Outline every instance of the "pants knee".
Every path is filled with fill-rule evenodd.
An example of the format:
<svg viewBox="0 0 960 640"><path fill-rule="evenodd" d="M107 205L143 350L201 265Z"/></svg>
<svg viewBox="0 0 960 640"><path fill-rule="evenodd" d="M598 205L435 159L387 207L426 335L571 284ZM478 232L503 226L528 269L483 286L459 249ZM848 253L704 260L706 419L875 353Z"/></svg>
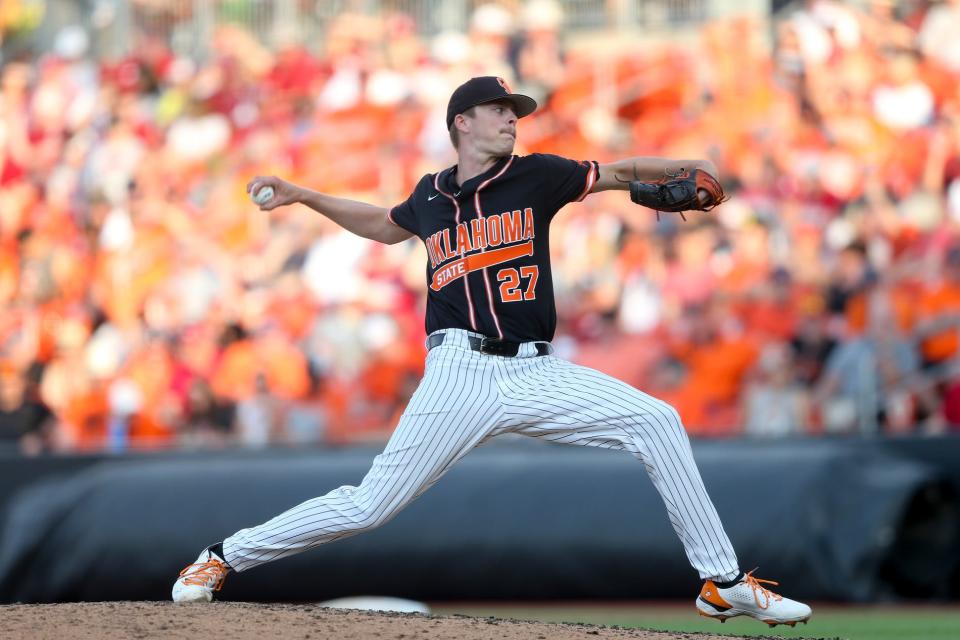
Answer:
<svg viewBox="0 0 960 640"><path fill-rule="evenodd" d="M402 507L391 504L382 504L372 505L364 503L357 505L358 512L355 517L350 527L351 530L360 533L371 531L387 523L400 511Z"/></svg>
<svg viewBox="0 0 960 640"><path fill-rule="evenodd" d="M397 511L387 511L378 509L379 510L364 511L356 521L352 528L355 532L360 533L371 531L381 526L391 520Z"/></svg>
<svg viewBox="0 0 960 640"><path fill-rule="evenodd" d="M344 518L343 529L355 533L359 533L375 529L388 519L385 516L383 508L376 505L371 505L368 501L368 492L361 487L345 486L339 488L334 492L341 503L336 508Z"/></svg>

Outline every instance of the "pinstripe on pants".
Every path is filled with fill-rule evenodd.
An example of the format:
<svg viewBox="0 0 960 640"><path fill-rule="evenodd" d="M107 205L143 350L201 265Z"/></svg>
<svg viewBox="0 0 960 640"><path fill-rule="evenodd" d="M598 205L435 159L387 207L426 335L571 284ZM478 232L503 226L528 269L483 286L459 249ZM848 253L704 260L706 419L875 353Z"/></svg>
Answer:
<svg viewBox="0 0 960 640"><path fill-rule="evenodd" d="M386 446L358 487L344 486L296 506L261 525L239 531L222 542L226 560L237 572L381 526L441 478L452 465L482 442L497 435L512 432L557 442L624 450L641 460L664 502L672 524L684 546L689 561L702 578L732 579L739 572L735 553L702 482L678 414L671 406L603 373L551 356L536 357L533 343L524 343L516 359L485 355L468 349L466 330L446 330L444 343L428 352L425 375Z"/></svg>

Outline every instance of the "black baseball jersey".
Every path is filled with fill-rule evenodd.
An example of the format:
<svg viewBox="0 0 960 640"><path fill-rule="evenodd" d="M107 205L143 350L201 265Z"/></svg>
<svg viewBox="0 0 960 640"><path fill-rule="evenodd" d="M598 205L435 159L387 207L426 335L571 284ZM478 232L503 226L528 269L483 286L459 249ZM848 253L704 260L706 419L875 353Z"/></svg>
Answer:
<svg viewBox="0 0 960 640"><path fill-rule="evenodd" d="M549 253L549 225L558 210L569 202L582 200L591 190L600 172L596 161L579 162L553 155L536 154L501 158L488 171L457 185L456 166L422 177L409 198L389 211L389 220L421 238L428 251L426 333L442 329L459 328L510 341L552 340L556 326L556 312Z"/></svg>

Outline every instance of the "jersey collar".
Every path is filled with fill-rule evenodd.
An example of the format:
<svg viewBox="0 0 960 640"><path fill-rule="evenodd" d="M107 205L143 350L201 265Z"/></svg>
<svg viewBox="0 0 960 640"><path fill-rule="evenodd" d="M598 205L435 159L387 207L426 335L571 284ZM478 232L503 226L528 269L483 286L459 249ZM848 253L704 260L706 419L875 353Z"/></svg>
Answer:
<svg viewBox="0 0 960 640"><path fill-rule="evenodd" d="M474 192L479 185L484 181L492 177L503 168L504 164L513 156L506 156L499 159L486 171L466 181L463 185L459 185L456 180L456 175L458 166L455 165L443 171L440 181L446 191L456 197L460 197Z"/></svg>

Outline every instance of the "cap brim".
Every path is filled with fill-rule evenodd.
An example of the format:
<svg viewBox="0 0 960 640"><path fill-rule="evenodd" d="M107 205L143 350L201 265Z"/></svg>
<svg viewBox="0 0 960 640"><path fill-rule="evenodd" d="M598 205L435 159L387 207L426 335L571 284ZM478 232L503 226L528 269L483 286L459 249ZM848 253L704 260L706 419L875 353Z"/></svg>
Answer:
<svg viewBox="0 0 960 640"><path fill-rule="evenodd" d="M483 104L500 100L508 100L514 103L517 117L522 118L534 112L538 106L537 102L531 97L521 94L508 94L497 96L476 104Z"/></svg>

